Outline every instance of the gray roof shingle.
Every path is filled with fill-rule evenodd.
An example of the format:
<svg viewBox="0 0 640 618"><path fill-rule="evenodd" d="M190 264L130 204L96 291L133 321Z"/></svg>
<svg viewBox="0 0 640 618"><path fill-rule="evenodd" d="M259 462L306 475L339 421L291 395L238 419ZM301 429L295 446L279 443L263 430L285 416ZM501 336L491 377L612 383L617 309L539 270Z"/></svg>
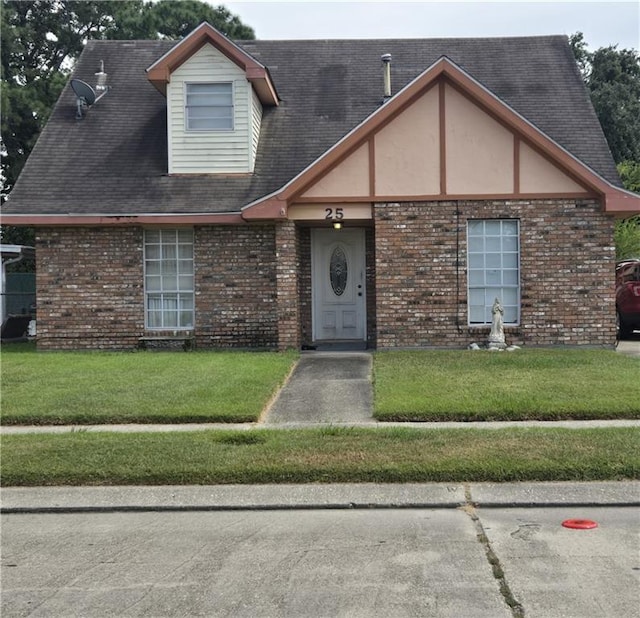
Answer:
<svg viewBox="0 0 640 618"><path fill-rule="evenodd" d="M97 68L103 59L111 90L79 122L75 118L75 96L67 84L3 211L7 213L40 214L125 214L237 212L241 207L280 188L379 107L382 95L381 54L392 53L392 92L397 92L444 54L520 114L613 185L621 186L615 165L564 35L514 38L290 41L241 41L236 43L268 68L282 102L278 108L265 108L254 175L245 177L167 176L166 100L146 78L145 70L176 43L164 41L88 41L73 76L93 84Z"/></svg>

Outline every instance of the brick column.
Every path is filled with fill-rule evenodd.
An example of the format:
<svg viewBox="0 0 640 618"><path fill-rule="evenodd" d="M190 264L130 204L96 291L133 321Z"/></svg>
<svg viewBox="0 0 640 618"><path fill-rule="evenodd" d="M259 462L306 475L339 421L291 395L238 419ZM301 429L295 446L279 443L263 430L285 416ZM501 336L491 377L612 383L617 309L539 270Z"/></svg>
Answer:
<svg viewBox="0 0 640 618"><path fill-rule="evenodd" d="M276 224L275 242L276 246L276 276L277 298L278 349L283 350L300 347L300 316L298 286L299 256L297 237L295 223L291 221L286 221Z"/></svg>

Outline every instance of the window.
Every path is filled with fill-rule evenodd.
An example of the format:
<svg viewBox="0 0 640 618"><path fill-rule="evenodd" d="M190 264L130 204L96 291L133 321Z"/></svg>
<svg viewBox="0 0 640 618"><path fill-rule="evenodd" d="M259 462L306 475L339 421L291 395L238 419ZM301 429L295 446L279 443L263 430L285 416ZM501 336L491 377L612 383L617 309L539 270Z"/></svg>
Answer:
<svg viewBox="0 0 640 618"><path fill-rule="evenodd" d="M192 329L194 324L194 288L193 231L188 229L146 230L144 244L146 328L151 329Z"/></svg>
<svg viewBox="0 0 640 618"><path fill-rule="evenodd" d="M469 325L491 324L492 318L491 309L495 298L499 298L504 309L503 324L518 324L520 317L519 236L519 224L517 220L469 220L467 229L468 255L467 265L468 281L468 299Z"/></svg>
<svg viewBox="0 0 640 618"><path fill-rule="evenodd" d="M188 83L186 87L186 130L233 130L234 124L234 117L232 83Z"/></svg>

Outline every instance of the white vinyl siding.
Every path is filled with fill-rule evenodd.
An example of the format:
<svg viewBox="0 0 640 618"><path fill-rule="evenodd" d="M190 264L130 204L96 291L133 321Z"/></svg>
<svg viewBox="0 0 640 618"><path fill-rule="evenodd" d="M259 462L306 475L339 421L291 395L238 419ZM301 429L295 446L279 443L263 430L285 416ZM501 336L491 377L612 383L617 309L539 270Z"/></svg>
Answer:
<svg viewBox="0 0 640 618"><path fill-rule="evenodd" d="M185 118L187 131L206 131L233 130L234 124L233 83L186 83L186 89Z"/></svg>
<svg viewBox="0 0 640 618"><path fill-rule="evenodd" d="M253 169L257 152L260 134L262 115L262 105L255 91L251 88L252 110L251 158L251 172Z"/></svg>
<svg viewBox="0 0 640 618"><path fill-rule="evenodd" d="M467 226L467 246L468 250L467 269L469 325L487 325L492 323L491 309L496 298L500 300L504 310L504 324L517 325L520 319L520 268L519 221L509 220L469 220Z"/></svg>
<svg viewBox="0 0 640 618"><path fill-rule="evenodd" d="M246 173L251 171L252 115L250 108L252 89L243 70L211 45L205 45L171 74L171 80L167 87L167 100L169 155L168 169L170 174ZM186 116L187 84L231 84L233 100L233 130L187 130Z"/></svg>
<svg viewBox="0 0 640 618"><path fill-rule="evenodd" d="M194 280L193 233L192 229L163 229L161 230L145 230L144 238L145 296L145 324L147 329L166 330L185 330L192 329L194 325Z"/></svg>

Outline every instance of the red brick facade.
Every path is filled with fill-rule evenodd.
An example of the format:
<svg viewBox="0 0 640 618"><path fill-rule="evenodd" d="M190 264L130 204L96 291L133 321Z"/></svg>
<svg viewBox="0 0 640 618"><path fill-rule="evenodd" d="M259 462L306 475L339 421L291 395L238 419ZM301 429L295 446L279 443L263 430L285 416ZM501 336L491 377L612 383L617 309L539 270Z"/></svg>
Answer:
<svg viewBox="0 0 640 618"><path fill-rule="evenodd" d="M596 200L474 201L376 204L374 210L376 232L377 348L428 347L458 347L486 340L489 327L469 327L467 320L466 225L468 219L516 219L520 220L521 326L505 328L507 342L520 345L613 345L615 340L613 219L603 214Z"/></svg>
<svg viewBox="0 0 640 618"><path fill-rule="evenodd" d="M274 225L237 226L196 227L194 231L195 305L195 335L197 348L223 347L236 348L276 348L278 344L277 298L275 290L276 276Z"/></svg>
<svg viewBox="0 0 640 618"><path fill-rule="evenodd" d="M52 227L38 229L36 233L37 342L40 349L134 349L144 331L143 233L141 228L75 228Z"/></svg>
<svg viewBox="0 0 640 618"><path fill-rule="evenodd" d="M367 340L371 348L460 347L485 340L490 328L467 326L466 231L467 219L519 219L520 227L521 324L505 329L507 342L522 345L611 345L615 342L613 218L604 215L596 200L552 199L374 204L374 226L366 229ZM311 269L310 228L287 222L239 226L203 226L194 228L195 326L192 334L197 348L291 349L312 344ZM144 330L143 229L138 227L70 228L39 228L37 233L38 345L41 349L134 349L142 337L161 333Z"/></svg>

